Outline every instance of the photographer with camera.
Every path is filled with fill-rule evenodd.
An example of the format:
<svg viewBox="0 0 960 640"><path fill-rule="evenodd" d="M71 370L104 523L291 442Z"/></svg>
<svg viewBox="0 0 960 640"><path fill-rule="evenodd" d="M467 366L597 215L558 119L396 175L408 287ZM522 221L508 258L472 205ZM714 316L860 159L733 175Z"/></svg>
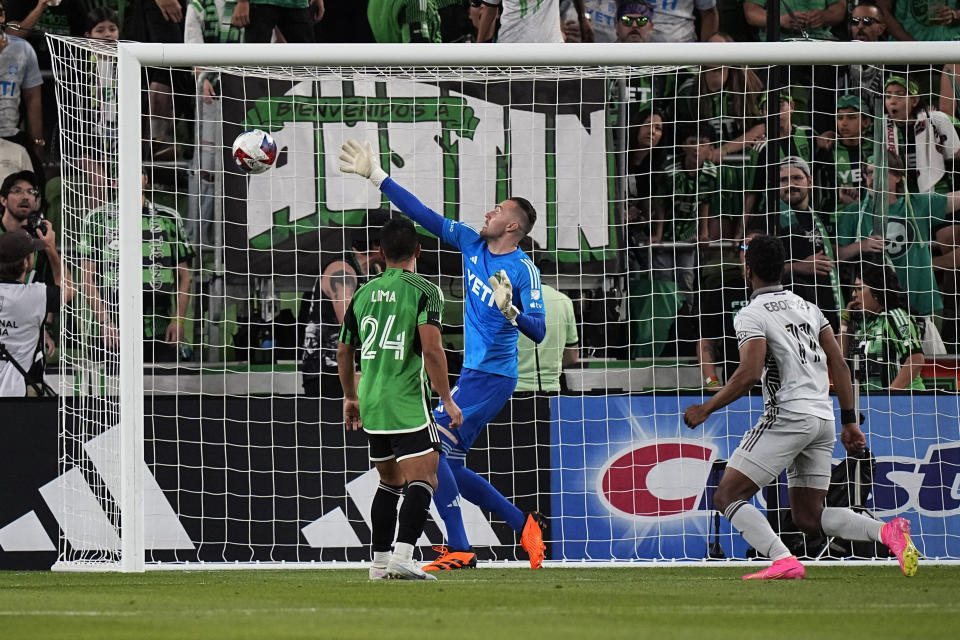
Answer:
<svg viewBox="0 0 960 640"><path fill-rule="evenodd" d="M40 377L33 372L38 362L42 368L42 358L39 352L45 318L59 309L60 299L60 289L57 285L50 286L40 283L26 283L26 277L34 268L37 254L42 254L46 247L43 241L30 236L25 230L13 230L0 235L0 397L22 397L51 393Z"/></svg>
<svg viewBox="0 0 960 640"><path fill-rule="evenodd" d="M6 177L0 185L0 205L2 212L0 219L0 234L23 228L31 237L42 241L42 250L38 251L31 269L27 272L25 283L42 282L48 286L65 287L68 302L73 290L69 282L69 274L63 273L61 259L56 247L56 234L49 222L43 219L41 211L40 181L32 171L20 171ZM44 353L48 358L55 352L55 343L47 331L44 340ZM48 317L46 321L51 322L52 317ZM67 282L62 282L64 274Z"/></svg>

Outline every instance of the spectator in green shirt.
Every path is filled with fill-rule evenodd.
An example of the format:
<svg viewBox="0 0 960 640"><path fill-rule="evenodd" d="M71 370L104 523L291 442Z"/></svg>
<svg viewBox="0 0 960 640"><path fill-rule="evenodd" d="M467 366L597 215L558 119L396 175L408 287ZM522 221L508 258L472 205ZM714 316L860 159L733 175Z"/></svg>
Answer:
<svg viewBox="0 0 960 640"><path fill-rule="evenodd" d="M888 33L895 39L903 41L944 41L953 40L960 36L960 6L956 0L877 0L877 4L885 14Z"/></svg>
<svg viewBox="0 0 960 640"><path fill-rule="evenodd" d="M943 299L934 276L934 269L955 270L960 259L960 251L951 244L955 229L948 215L960 207L960 190L948 194L928 193L911 194L904 189L905 174L903 162L896 153L887 151L887 212L882 218L874 211L876 198L874 162L871 157L862 174L870 193L858 204L849 205L837 226L838 244L842 247L858 242L870 241L878 235L882 237L882 249L885 262L892 268L907 292L907 310L918 319L924 344L924 352L930 355L946 352L936 326L942 321ZM931 249L931 240L952 247L941 255L933 256ZM871 241L869 251L879 250L879 243Z"/></svg>
<svg viewBox="0 0 960 640"><path fill-rule="evenodd" d="M855 357L854 379L866 390L921 390L925 389L920 373L925 361L919 329L915 321L907 311L904 292L893 270L888 267L869 265L864 268L862 276L856 280L856 289L844 315L840 336L841 348L844 354Z"/></svg>
<svg viewBox="0 0 960 640"><path fill-rule="evenodd" d="M842 22L846 14L846 4L841 0L833 2L826 0L780 0L780 10L781 41L802 39L821 40L837 40L831 32L829 28ZM764 30L767 19L767 0L758 0L743 2L745 18L748 24ZM761 33L761 39L765 39Z"/></svg>
<svg viewBox="0 0 960 640"><path fill-rule="evenodd" d="M179 359L178 347L188 339L185 328L191 292L192 270L190 266L196 255L187 242L180 217L176 210L152 202L146 198L147 175L143 174L142 209L122 214L137 217L141 220L142 235L143 333L144 345L143 356L145 362L170 362ZM114 350L119 347L117 307L119 279L118 265L119 253L119 204L110 202L86 214L82 223L77 251L82 265L82 288L86 301L98 322L99 340L103 349Z"/></svg>
<svg viewBox="0 0 960 640"><path fill-rule="evenodd" d="M577 324L571 299L561 292L546 284L542 284L542 294L546 312L546 332L544 340L538 345L521 333L518 340L518 381L515 391L558 392L562 389L560 380L563 367L571 366L579 362L579 340L577 330Z"/></svg>
<svg viewBox="0 0 960 640"><path fill-rule="evenodd" d="M369 0L367 16L376 41L380 43L441 42L440 16L436 0Z"/></svg>
<svg viewBox="0 0 960 640"><path fill-rule="evenodd" d="M846 3L842 0L780 0L780 41L805 40L838 40L830 29L842 22L846 16ZM837 69L831 65L805 65L798 61L799 65L791 68L790 79L791 85L811 87L812 100L810 118L816 132L828 131L832 124L832 115L837 87ZM761 29L760 40L766 40L764 29L767 18L767 0L757 0L743 2L746 23Z"/></svg>

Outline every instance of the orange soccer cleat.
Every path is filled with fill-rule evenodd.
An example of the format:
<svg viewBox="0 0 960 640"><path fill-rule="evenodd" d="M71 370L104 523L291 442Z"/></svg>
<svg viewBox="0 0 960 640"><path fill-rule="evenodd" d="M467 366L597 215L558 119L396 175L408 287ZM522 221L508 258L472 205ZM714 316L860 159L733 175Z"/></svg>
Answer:
<svg viewBox="0 0 960 640"><path fill-rule="evenodd" d="M528 554L532 570L541 568L545 555L546 548L544 543L542 533L547 527L546 520L537 512L531 512L528 516L521 535L521 545Z"/></svg>
<svg viewBox="0 0 960 640"><path fill-rule="evenodd" d="M433 549L441 555L434 561L423 567L423 571L441 571L463 569L476 568L477 562L476 554L471 551L451 551L445 546L433 546Z"/></svg>

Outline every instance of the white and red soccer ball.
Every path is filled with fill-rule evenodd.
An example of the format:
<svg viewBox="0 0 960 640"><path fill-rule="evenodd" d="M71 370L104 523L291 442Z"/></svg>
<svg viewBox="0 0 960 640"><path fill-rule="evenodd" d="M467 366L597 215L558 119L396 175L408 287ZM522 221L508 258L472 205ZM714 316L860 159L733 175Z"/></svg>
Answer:
<svg viewBox="0 0 960 640"><path fill-rule="evenodd" d="M278 148L274 139L267 133L258 129L252 129L241 133L234 142L232 148L233 157L237 166L242 172L252 174L259 174L273 166L278 154Z"/></svg>

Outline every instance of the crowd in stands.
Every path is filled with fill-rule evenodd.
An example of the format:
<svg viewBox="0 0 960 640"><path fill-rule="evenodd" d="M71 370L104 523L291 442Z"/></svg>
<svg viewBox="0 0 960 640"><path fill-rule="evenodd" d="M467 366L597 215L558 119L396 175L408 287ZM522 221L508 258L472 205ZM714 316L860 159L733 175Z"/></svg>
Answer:
<svg viewBox="0 0 960 640"><path fill-rule="evenodd" d="M719 385L738 360L728 321L747 298L737 262L705 261L703 246L726 246L733 255L758 231L782 237L788 254L787 286L820 305L852 353L884 362L859 376L863 384L918 389L920 356L942 354L956 346L958 228L953 213L960 203L956 157L960 150L957 65L884 68L866 65L755 68L708 65L630 80L625 173L629 196L623 209L628 261L634 313L667 320L630 335L631 357L664 355L697 358L707 387ZM0 178L19 177L0 191L4 230L33 224L48 200L58 200L57 108L44 33L153 42L342 42L530 42L553 43L606 42L727 42L766 39L767 1L719 2L715 0L545 0L535 3L509 0L0 0ZM788 0L780 3L780 40L952 40L960 38L960 0L863 0L854 6L840 0ZM148 324L152 360L190 357L177 343L187 340L184 329L197 229L182 227L185 214L144 200L144 233L150 259L150 309L166 316L165 322ZM186 152L201 164L222 147L217 121L217 79L209 75L151 73L144 159L152 163L191 161L174 141L182 123L199 129L200 148ZM347 301L353 293L320 280L304 301L301 322L308 327L304 361L308 374L323 370L321 325L338 323L343 312L331 295ZM91 302L105 345L116 342L115 327L104 306L113 274L99 272L93 266L76 288L67 273L48 284L62 286L65 297L78 290ZM213 175L201 169L192 171L194 206L213 190ZM84 261L109 249L111 237L85 237L79 252ZM341 269L356 288L373 263L346 259ZM113 83L105 79L94 88L100 104L111 104ZM103 208L98 228L114 234L116 216ZM105 137L114 127L116 111L100 113ZM105 180L102 165L82 172ZM355 254L368 259L370 248L360 242ZM776 101L778 118L768 118L769 101ZM91 210L108 203L91 196ZM191 219L211 220L202 211Z"/></svg>

